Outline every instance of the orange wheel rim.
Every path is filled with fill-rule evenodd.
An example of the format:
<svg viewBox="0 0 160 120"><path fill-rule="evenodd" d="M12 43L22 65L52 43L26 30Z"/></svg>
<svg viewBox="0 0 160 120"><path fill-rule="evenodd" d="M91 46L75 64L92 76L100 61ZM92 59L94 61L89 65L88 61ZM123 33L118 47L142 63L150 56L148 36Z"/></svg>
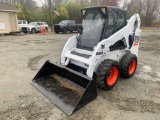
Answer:
<svg viewBox="0 0 160 120"><path fill-rule="evenodd" d="M130 62L129 69L128 70L129 74L133 74L135 70L136 66L136 60L134 59Z"/></svg>
<svg viewBox="0 0 160 120"><path fill-rule="evenodd" d="M112 67L109 72L109 74L106 80L106 82L109 83L107 84L111 86L112 85L116 82L118 75L118 68L116 67Z"/></svg>

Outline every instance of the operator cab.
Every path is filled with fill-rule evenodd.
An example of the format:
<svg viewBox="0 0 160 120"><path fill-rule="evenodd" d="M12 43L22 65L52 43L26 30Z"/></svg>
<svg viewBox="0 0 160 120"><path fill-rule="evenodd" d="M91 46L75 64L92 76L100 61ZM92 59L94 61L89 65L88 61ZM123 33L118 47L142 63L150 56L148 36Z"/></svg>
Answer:
<svg viewBox="0 0 160 120"><path fill-rule="evenodd" d="M82 13L83 17L82 26L80 34L77 40L78 40L77 44L77 48L84 49L88 50L93 51L95 46L97 46L97 45L100 41L109 37L113 34L121 29L125 26L127 22L126 21L126 11L115 7L106 6L103 6L99 7L94 7L86 8L82 9Z"/></svg>

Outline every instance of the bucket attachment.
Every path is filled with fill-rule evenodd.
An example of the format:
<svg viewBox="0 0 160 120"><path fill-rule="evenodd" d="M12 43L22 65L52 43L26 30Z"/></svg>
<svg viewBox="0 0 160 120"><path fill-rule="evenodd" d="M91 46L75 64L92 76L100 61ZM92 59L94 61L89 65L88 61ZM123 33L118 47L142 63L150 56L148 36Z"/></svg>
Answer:
<svg viewBox="0 0 160 120"><path fill-rule="evenodd" d="M63 111L68 115L70 115L76 110L82 107L88 103L94 100L97 96L97 92L95 82L95 80L84 75L80 73L70 69L61 65L58 65L49 61L46 61L42 68L40 70L34 78L31 83L31 84L49 99Z"/></svg>

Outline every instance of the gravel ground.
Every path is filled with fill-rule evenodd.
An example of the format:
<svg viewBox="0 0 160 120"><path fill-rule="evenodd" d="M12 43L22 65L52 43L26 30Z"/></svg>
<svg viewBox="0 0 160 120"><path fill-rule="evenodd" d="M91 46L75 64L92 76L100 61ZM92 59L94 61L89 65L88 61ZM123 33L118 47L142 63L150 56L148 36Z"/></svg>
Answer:
<svg viewBox="0 0 160 120"><path fill-rule="evenodd" d="M67 120L160 120L160 60L160 47L159 49L160 41L160 31L155 30L153 31L142 31L140 47L139 54L139 59L138 66L137 70L135 74L132 78L127 80L120 78L116 86L110 91L103 91L98 88L98 95L96 99L81 109L77 111L71 116L66 115L39 92L29 84L46 60L51 60L59 63L60 55L63 47L68 38L74 35L74 33L65 35L63 34L57 34L47 33L47 35L35 34L30 34L22 36L0 36L0 68L1 66L0 75L0 120Z"/></svg>

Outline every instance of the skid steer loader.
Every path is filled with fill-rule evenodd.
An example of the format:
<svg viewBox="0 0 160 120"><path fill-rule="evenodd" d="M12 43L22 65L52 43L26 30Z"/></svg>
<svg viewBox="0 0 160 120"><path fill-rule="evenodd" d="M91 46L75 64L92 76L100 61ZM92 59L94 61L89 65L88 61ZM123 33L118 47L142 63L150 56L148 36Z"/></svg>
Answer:
<svg viewBox="0 0 160 120"><path fill-rule="evenodd" d="M126 11L115 7L105 6L101 6L97 7L91 7L82 9L82 13L83 17L82 26L79 27L79 34L72 37L66 42L61 55L61 65L59 65L50 61L46 61L44 65L33 79L31 84L37 89L41 92L63 111L67 114L70 115L76 110L82 107L88 103L94 100L97 96L97 91L96 86L97 86L105 90L109 90L114 87L118 79L119 75L123 77L128 78L132 77L135 72L137 64L137 60L139 44L139 37L141 32L140 27L140 18L138 14L134 14L129 20L126 20Z"/></svg>

